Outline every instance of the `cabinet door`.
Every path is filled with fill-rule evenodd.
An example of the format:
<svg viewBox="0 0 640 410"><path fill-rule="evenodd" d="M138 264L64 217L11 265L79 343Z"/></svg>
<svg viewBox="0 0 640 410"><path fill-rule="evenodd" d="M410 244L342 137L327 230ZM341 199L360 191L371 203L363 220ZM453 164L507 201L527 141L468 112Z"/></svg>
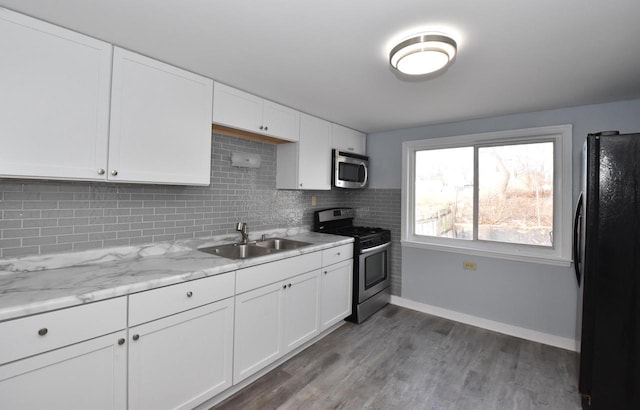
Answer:
<svg viewBox="0 0 640 410"><path fill-rule="evenodd" d="M233 298L230 298L132 328L129 333L129 409L157 409L192 408L231 386L234 306Z"/></svg>
<svg viewBox="0 0 640 410"><path fill-rule="evenodd" d="M282 341L282 302L283 284L276 283L236 296L235 336L234 345L234 373L233 382L236 384L279 358L283 354Z"/></svg>
<svg viewBox="0 0 640 410"><path fill-rule="evenodd" d="M277 152L276 189L294 189L327 190L331 189L331 123L321 119L302 113L300 117L300 141L296 144L278 144Z"/></svg>
<svg viewBox="0 0 640 410"><path fill-rule="evenodd" d="M0 140L3 146L0 150L0 177L46 178L61 179L104 180L105 176L99 174L98 169L107 167L107 156L111 63L111 45L71 31L0 8L0 53L2 60L0 67Z"/></svg>
<svg viewBox="0 0 640 410"><path fill-rule="evenodd" d="M298 141L300 132L300 112L290 108L265 100L263 104L263 113L262 124L265 128L261 131L270 136L291 141Z"/></svg>
<svg viewBox="0 0 640 410"><path fill-rule="evenodd" d="M341 151L349 152L364 155L366 155L366 135L358 131L336 124L332 124L332 147Z"/></svg>
<svg viewBox="0 0 640 410"><path fill-rule="evenodd" d="M206 78L119 48L114 48L113 76L108 179L114 181L148 183L208 185L210 181L211 153L211 129L210 116L212 104L213 82Z"/></svg>
<svg viewBox="0 0 640 410"><path fill-rule="evenodd" d="M284 297L283 311L284 329L284 348L286 353L301 345L316 336L320 332L319 319L319 302L320 280L320 271L316 270L290 279L286 282L287 288L283 293Z"/></svg>
<svg viewBox="0 0 640 410"><path fill-rule="evenodd" d="M214 86L213 109L212 122L234 128L248 131L256 133L261 133L262 120L263 100L258 97L216 82Z"/></svg>
<svg viewBox="0 0 640 410"><path fill-rule="evenodd" d="M126 331L119 332L100 337L0 366L0 407L8 409L106 409L117 410L126 408ZM119 344L120 339L124 344Z"/></svg>
<svg viewBox="0 0 640 410"><path fill-rule="evenodd" d="M299 146L299 178L301 189L328 190L331 188L331 148L330 141L331 135L330 122L304 114L301 115L301 130Z"/></svg>
<svg viewBox="0 0 640 410"><path fill-rule="evenodd" d="M320 304L321 330L324 330L336 323L341 321L352 313L353 260L349 260L322 268L321 283L321 299Z"/></svg>

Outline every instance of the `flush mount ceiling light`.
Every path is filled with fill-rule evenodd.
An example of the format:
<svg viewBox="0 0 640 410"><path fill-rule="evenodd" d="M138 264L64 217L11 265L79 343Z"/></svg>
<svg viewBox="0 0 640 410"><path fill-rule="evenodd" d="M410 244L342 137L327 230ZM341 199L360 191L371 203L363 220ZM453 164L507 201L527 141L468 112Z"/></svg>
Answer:
<svg viewBox="0 0 640 410"><path fill-rule="evenodd" d="M402 41L391 50L389 60L392 67L402 73L409 75L422 75L432 73L442 69L450 64L456 53L457 49L457 44L455 40L443 34L419 34Z"/></svg>

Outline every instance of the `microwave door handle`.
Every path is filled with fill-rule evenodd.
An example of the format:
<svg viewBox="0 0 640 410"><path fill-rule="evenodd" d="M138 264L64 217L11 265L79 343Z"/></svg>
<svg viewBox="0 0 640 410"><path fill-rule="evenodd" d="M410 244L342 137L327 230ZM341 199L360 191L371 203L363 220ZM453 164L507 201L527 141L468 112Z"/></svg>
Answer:
<svg viewBox="0 0 640 410"><path fill-rule="evenodd" d="M364 168L364 174L365 172L364 179L364 180L360 187L362 187L366 186L368 179L368 167L362 164L360 166Z"/></svg>

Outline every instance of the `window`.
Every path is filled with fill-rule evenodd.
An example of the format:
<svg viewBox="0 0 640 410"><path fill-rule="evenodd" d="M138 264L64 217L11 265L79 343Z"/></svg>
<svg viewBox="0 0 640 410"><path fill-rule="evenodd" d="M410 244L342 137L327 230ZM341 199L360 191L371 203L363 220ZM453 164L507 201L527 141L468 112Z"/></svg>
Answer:
<svg viewBox="0 0 640 410"><path fill-rule="evenodd" d="M403 210L402 237L404 245L439 249L512 259L566 265L570 262L571 196L571 125L558 126L412 141L403 143Z"/></svg>

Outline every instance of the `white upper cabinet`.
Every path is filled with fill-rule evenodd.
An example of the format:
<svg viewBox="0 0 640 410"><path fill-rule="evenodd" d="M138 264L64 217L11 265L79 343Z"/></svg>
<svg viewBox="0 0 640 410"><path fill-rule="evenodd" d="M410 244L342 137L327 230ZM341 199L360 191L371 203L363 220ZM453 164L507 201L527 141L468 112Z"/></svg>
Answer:
<svg viewBox="0 0 640 410"><path fill-rule="evenodd" d="M299 141L299 129L300 113L295 110L219 83L215 81L214 88L214 100L212 122L229 127L284 140L293 141Z"/></svg>
<svg viewBox="0 0 640 410"><path fill-rule="evenodd" d="M107 154L112 45L65 29L0 8L0 118L0 176L33 178L105 180L96 170L107 168Z"/></svg>
<svg viewBox="0 0 640 410"><path fill-rule="evenodd" d="M332 124L332 148L347 152L364 155L366 155L366 135L358 131L336 124Z"/></svg>
<svg viewBox="0 0 640 410"><path fill-rule="evenodd" d="M296 144L279 144L277 148L277 160L276 189L294 189L327 190L331 189L331 123L326 121L303 113L300 119L300 141Z"/></svg>
<svg viewBox="0 0 640 410"><path fill-rule="evenodd" d="M114 181L206 185L210 184L211 144L210 114L212 107L213 81L209 79L116 47L113 56L113 73L108 179Z"/></svg>
<svg viewBox="0 0 640 410"><path fill-rule="evenodd" d="M266 135L291 141L299 141L299 130L300 112L282 105L270 101L264 100L263 107L263 117L262 121L265 127L264 132Z"/></svg>
<svg viewBox="0 0 640 410"><path fill-rule="evenodd" d="M262 124L262 111L263 99L255 96L214 81L214 98L212 123L215 123L256 133L263 133L264 127Z"/></svg>

